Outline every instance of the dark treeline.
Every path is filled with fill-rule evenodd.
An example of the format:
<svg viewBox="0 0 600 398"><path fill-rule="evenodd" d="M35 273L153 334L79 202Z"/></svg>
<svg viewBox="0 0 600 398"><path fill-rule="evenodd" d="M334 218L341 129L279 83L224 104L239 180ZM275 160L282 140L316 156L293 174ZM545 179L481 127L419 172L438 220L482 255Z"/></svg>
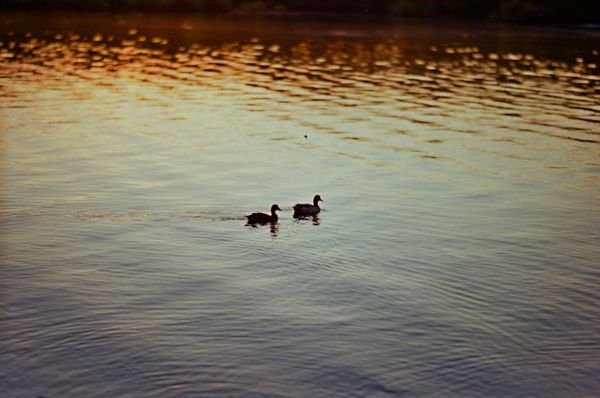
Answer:
<svg viewBox="0 0 600 398"><path fill-rule="evenodd" d="M115 11L191 11L217 13L235 12L239 13L273 11L343 12L352 13L387 14L415 17L451 17L489 19L510 21L539 22L600 22L600 0L354 0L350 1L344 0L84 0L0 0L0 8L14 9L92 10Z"/></svg>

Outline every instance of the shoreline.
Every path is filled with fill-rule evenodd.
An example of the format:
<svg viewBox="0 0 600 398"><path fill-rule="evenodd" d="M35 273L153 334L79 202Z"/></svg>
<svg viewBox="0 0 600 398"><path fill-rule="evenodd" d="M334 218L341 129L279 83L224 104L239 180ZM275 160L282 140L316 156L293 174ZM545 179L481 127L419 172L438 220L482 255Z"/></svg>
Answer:
<svg viewBox="0 0 600 398"><path fill-rule="evenodd" d="M33 9L17 8L0 8L0 16L5 15L31 14L43 15L47 14L62 15L105 15L129 17L137 17L158 15L189 16L195 18L216 18L248 20L256 19L291 20L320 20L324 21L343 18L345 22L353 22L385 21L392 24L396 23L415 22L422 23L426 21L433 23L453 24L493 25L501 27L521 27L587 30L592 31L600 31L600 23L595 23L576 21L523 21L505 20L493 18L481 18L450 16L434 16L430 17L410 16L403 16L386 13L369 13L314 11L277 11L271 10L256 12L213 12L169 10L110 10L76 9L37 8Z"/></svg>
<svg viewBox="0 0 600 398"><path fill-rule="evenodd" d="M444 8L439 6L427 7L400 7L401 2L375 2L371 4L367 1L364 8L335 6L330 4L320 7L309 4L298 6L291 2L291 6L287 6L283 3L269 4L263 1L222 3L210 0L196 5L192 2L167 0L159 4L146 4L134 2L128 6L109 0L100 0L85 4L75 4L56 0L42 1L32 0L26 1L9 0L0 5L0 12L64 12L130 14L150 14L161 13L184 14L196 14L208 16L270 17L283 18L369 18L404 19L444 21L471 21L522 25L559 26L570 25L583 26L589 29L600 29L600 19L593 6L587 7L584 3L575 9L564 6L549 8L531 5L529 9L524 7L528 2L523 1L520 7L507 8L500 2L496 5L491 5L486 8L466 10L459 0Z"/></svg>

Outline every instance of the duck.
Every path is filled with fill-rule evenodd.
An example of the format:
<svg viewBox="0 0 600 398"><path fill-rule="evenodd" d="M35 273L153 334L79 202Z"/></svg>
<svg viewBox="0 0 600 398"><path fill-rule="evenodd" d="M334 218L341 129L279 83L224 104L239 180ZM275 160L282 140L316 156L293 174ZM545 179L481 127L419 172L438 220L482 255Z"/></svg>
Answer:
<svg viewBox="0 0 600 398"><path fill-rule="evenodd" d="M248 221L248 224L260 224L275 223L278 221L278 217L275 211L282 211L276 203L271 206L271 214L259 213L253 213L249 215L245 215Z"/></svg>
<svg viewBox="0 0 600 398"><path fill-rule="evenodd" d="M319 201L323 201L319 194L316 194L313 199L313 204L297 204L293 206L295 216L299 216L314 215L320 212L320 208L318 204Z"/></svg>

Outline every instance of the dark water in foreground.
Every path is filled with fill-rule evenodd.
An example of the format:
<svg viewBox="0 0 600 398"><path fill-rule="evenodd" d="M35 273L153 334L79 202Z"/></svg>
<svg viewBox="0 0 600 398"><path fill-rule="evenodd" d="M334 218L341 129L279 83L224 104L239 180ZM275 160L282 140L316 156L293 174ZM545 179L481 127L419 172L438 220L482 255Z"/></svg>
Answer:
<svg viewBox="0 0 600 398"><path fill-rule="evenodd" d="M183 16L115 17L0 14L0 151L1 155L0 392L2 397L586 397L600 394L600 150L599 31L517 28L376 21L256 20L252 21L206 20ZM291 206L318 193L326 200L318 220L293 221ZM243 214L267 210L273 202L285 209L276 227L245 227Z"/></svg>

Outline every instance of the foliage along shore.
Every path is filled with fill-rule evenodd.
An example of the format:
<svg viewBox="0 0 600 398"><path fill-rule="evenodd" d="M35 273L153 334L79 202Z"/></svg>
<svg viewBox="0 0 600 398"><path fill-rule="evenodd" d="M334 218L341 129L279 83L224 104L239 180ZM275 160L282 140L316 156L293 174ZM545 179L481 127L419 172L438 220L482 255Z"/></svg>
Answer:
<svg viewBox="0 0 600 398"><path fill-rule="evenodd" d="M418 0L356 0L352 1L336 0L85 0L3 0L0 4L0 9L11 10L67 10L90 11L168 11L218 13L234 13L239 14L273 12L319 12L385 14L412 17L451 17L508 21L535 22L573 22L600 23L600 1L596 0Z"/></svg>

